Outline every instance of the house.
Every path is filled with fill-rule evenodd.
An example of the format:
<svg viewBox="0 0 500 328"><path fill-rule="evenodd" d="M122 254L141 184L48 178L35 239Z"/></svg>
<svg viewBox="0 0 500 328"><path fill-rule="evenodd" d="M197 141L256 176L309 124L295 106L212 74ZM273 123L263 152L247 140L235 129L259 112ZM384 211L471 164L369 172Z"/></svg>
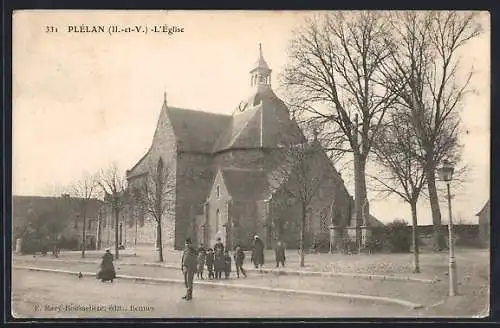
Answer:
<svg viewBox="0 0 500 328"><path fill-rule="evenodd" d="M83 237L83 220L81 216L79 204L80 199L71 197L67 194L64 194L59 197L31 196L27 196L13 195L12 200L13 236L13 240L20 238L31 229L38 230L48 236L41 236L53 241L63 239L67 241L74 241L74 249L81 249ZM100 210L102 203L99 199L90 199L86 211L86 243L87 249L94 249L97 247L98 235L98 222L100 218ZM35 220L44 217L44 223L40 222L40 225L32 226ZM47 224L51 226L46 227Z"/></svg>
<svg viewBox="0 0 500 328"><path fill-rule="evenodd" d="M482 247L489 247L490 245L490 200L488 200L483 207L476 215L477 217L478 215L479 231L479 239Z"/></svg>
<svg viewBox="0 0 500 328"><path fill-rule="evenodd" d="M306 210L306 243L312 243L313 239L329 239L329 226L333 223L340 227L348 226L351 215L352 199L344 185L343 181L317 140L307 140L283 101L276 96L271 86L271 71L264 57L260 46L258 59L250 73L251 94L240 101L235 107L232 116L170 106L165 97L151 145L146 154L126 173L130 195L141 189L145 181L159 167L167 167L171 178L169 182L175 190L170 200L172 205L162 218L162 245L167 248L182 249L186 237L191 237L197 243L212 245L220 236L228 247L233 247L236 243L248 248L255 235L259 235L269 249L277 238L285 241L289 248L296 248L298 244L298 230L301 224L301 205L296 201L291 201L303 181L319 181L316 192L311 197ZM120 241L126 246L133 244L153 245L157 242L156 223L139 205L131 203L122 213L120 220ZM112 244L114 239L113 228L109 223L103 231L104 244ZM301 179L299 167L306 170L301 173L311 179Z"/></svg>

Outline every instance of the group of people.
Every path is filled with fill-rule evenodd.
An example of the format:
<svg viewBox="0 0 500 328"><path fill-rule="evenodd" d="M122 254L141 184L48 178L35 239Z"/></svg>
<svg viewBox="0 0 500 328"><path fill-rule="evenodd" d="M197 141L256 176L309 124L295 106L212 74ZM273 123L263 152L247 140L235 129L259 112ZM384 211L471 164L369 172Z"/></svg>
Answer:
<svg viewBox="0 0 500 328"><path fill-rule="evenodd" d="M214 279L218 280L222 279L222 274L224 271L224 278L229 280L231 272L232 260L228 250L224 246L220 238L218 238L213 248L206 249L202 244L198 249L194 248L189 237L186 241L181 263L181 268L184 275L184 280L187 291L183 299L188 300L192 300L192 295L194 275L197 274L197 279L204 279L203 275L206 266L208 273L208 279ZM264 261L264 242L255 234L252 249L251 261L256 268L262 268ZM240 246L236 245L233 255L236 270L237 278L240 278L240 273L246 279L247 275L243 266L245 258L245 254ZM278 241L275 249L276 263L276 267L285 266L286 257L285 256L285 248L282 242Z"/></svg>
<svg viewBox="0 0 500 328"><path fill-rule="evenodd" d="M185 286L187 290L186 295L182 298L188 300L192 300L193 280L196 273L199 279L203 279L204 270L206 265L208 273L208 279L214 279L218 280L222 279L222 273L224 273L224 278L229 280L231 272L232 258L219 237L213 248L206 249L203 245L197 249L193 246L190 238L186 239L181 262L181 267L184 277ZM99 273L95 276L103 282L112 281L116 278L116 273L113 262L114 258L108 247L103 255ZM264 244L256 234L253 243L251 261L256 268L262 268L264 261ZM237 278L240 278L240 274L246 278L247 274L243 266L245 258L245 254L241 247L237 245L234 250L233 257L235 265ZM284 268L285 262L285 249L282 242L278 241L275 248L276 262L277 268L281 264Z"/></svg>

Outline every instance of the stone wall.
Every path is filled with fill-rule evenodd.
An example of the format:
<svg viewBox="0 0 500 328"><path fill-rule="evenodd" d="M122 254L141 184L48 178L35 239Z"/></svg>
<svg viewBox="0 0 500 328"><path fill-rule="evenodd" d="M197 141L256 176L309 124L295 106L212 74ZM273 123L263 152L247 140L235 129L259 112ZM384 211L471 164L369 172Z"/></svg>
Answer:
<svg viewBox="0 0 500 328"><path fill-rule="evenodd" d="M203 209L206 198L212 185L215 174L215 169L212 163L212 159L211 155L180 152L177 157L177 180L175 215L175 243L174 247L179 250L184 247L184 241L187 236L192 238L197 234L194 230L197 215L203 214Z"/></svg>

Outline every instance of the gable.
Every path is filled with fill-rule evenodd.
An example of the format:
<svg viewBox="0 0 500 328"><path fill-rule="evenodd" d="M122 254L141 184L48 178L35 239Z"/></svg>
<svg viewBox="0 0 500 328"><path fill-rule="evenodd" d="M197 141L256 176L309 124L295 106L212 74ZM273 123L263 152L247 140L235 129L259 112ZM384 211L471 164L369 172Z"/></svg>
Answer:
<svg viewBox="0 0 500 328"><path fill-rule="evenodd" d="M270 197L268 178L266 172L262 170L245 169L235 168L224 168L221 170L224 182L228 192L232 199L239 200L264 200Z"/></svg>

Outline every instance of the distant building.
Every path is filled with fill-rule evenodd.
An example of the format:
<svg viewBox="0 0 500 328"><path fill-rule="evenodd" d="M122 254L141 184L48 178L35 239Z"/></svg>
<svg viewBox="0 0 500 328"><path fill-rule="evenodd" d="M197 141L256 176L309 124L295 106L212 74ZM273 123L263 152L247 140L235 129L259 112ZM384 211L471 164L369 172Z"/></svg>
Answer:
<svg viewBox="0 0 500 328"><path fill-rule="evenodd" d="M490 219L490 200L488 200L481 210L475 215L478 216L479 228L479 237L481 244L481 246L485 247L489 247L490 245L490 224L491 226Z"/></svg>
<svg viewBox="0 0 500 328"><path fill-rule="evenodd" d="M278 98L271 88L271 70L264 58L260 47L258 60L250 72L251 95L242 99L231 116L169 106L165 97L150 150L126 173L130 194L141 187L143 179L153 172L158 165L168 165L174 178L175 190L174 204L163 218L163 247L181 249L185 238L189 236L196 242L212 245L218 236L231 248L237 243L248 248L255 235L259 235L267 247L272 247L277 238L283 239L289 248L298 248L300 206L296 204L291 207L284 206L288 196L284 189L291 187L292 173L277 180L275 172L283 165L275 159L287 149L306 144L313 150L313 155L309 156L310 166L325 173L322 187L314 197L306 226L306 248L315 240L329 240L332 222L339 230L348 226L352 215L353 201L345 187L343 180L317 141L308 142L283 101ZM119 227L119 242L127 247L135 244L156 245L156 222L142 210L132 204L121 212ZM103 229L103 241L107 246L114 243L114 227L112 218Z"/></svg>
<svg viewBox="0 0 500 328"><path fill-rule="evenodd" d="M49 226L47 238L55 239L75 240L75 248L81 249L83 234L83 220L77 203L78 199L72 198L68 194L64 194L59 197L29 196L13 196L12 214L13 228L13 239L20 237L29 226L30 222L43 214L51 216L52 221L60 227L53 234ZM86 231L86 241L87 249L96 249L98 238L98 221L100 217L101 201L96 199L91 199L87 208Z"/></svg>

